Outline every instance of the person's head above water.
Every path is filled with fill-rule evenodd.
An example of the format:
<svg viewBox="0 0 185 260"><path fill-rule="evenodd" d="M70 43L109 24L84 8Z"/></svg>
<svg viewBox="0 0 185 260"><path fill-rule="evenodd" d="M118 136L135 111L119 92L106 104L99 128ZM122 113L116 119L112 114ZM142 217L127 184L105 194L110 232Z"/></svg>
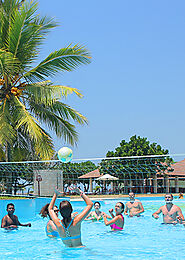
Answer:
<svg viewBox="0 0 185 260"><path fill-rule="evenodd" d="M121 214L124 210L124 204L121 202L117 202L119 203L116 203L115 207L115 211L117 214Z"/></svg>
<svg viewBox="0 0 185 260"><path fill-rule="evenodd" d="M71 215L73 210L72 207L71 203L69 201L65 200L65 201L60 202L59 208L61 216L68 221L71 219Z"/></svg>
<svg viewBox="0 0 185 260"><path fill-rule="evenodd" d="M100 209L101 205L97 200L95 203L94 201L94 208L96 209Z"/></svg>
<svg viewBox="0 0 185 260"><path fill-rule="evenodd" d="M169 193L168 192L165 196L165 199L166 203L172 203L173 199L173 195Z"/></svg>
<svg viewBox="0 0 185 260"><path fill-rule="evenodd" d="M7 203L7 210L8 214L13 214L15 211L15 207L13 203L9 203L8 205Z"/></svg>
<svg viewBox="0 0 185 260"><path fill-rule="evenodd" d="M48 209L49 203L48 203L44 206L43 207L40 212L39 215L40 213L41 217L45 218L46 217L48 216L51 220L51 218L49 214L49 210ZM59 210L57 206L54 206L54 211L57 216L58 216L58 214Z"/></svg>
<svg viewBox="0 0 185 260"><path fill-rule="evenodd" d="M134 192L130 192L129 195L130 200L134 200L135 199L135 195Z"/></svg>

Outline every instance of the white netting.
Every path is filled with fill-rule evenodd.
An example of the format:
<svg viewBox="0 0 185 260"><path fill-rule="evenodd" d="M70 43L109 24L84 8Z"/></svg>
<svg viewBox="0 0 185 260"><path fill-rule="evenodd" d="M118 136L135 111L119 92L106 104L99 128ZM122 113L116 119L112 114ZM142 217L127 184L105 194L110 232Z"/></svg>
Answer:
<svg viewBox="0 0 185 260"><path fill-rule="evenodd" d="M131 190L136 193L143 193L184 192L185 190L185 163L183 159L185 155L155 155L151 156L141 156L110 158L77 159L65 164L58 160L33 162L13 162L9 163L3 162L0 163L0 194L20 195L51 196L55 187L57 187L64 192L64 195L69 195L69 185L76 184L82 188L85 192L95 194L128 194ZM104 180L98 180L98 178L106 174L109 174L108 178ZM113 176L118 179L112 180Z"/></svg>

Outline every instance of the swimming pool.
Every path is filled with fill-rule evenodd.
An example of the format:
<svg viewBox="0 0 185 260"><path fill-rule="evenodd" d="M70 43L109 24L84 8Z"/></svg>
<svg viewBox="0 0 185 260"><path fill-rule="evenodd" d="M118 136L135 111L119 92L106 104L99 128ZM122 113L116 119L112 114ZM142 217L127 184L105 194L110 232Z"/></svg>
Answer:
<svg viewBox="0 0 185 260"><path fill-rule="evenodd" d="M6 231L0 228L0 259L89 259L103 259L107 258L114 259L174 259L185 259L185 227L182 225L162 225L162 214L159 220L153 219L151 215L155 211L162 205L164 205L164 198L140 198L145 209L144 216L139 218L133 218L125 217L125 226L123 231L111 232L110 227L106 227L103 222L98 222L84 221L82 225L82 240L86 248L74 249L66 248L59 239L51 239L46 237L45 232L45 228L47 221L42 219L38 214L41 207L50 200L48 199L25 200L13 201L16 208L15 214L19 216L19 219L21 223L31 222L33 227L19 227L19 230L11 231ZM101 200L102 210L106 212L116 204L116 202L121 201L125 204L126 200ZM80 212L85 202L72 202L74 210ZM173 203L180 206L185 216L185 201L176 199ZM8 201L1 201L0 214L1 217L6 214L5 208ZM56 203L58 206L60 198Z"/></svg>

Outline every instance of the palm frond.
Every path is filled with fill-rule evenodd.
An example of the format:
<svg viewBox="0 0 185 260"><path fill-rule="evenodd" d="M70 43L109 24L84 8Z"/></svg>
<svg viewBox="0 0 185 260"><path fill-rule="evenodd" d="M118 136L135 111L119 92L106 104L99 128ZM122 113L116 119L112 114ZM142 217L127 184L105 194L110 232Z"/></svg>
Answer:
<svg viewBox="0 0 185 260"><path fill-rule="evenodd" d="M12 124L13 120L8 104L4 102L3 101L0 107L0 144L3 145L7 142L11 143L15 140L16 134L16 133L15 129L14 129Z"/></svg>
<svg viewBox="0 0 185 260"><path fill-rule="evenodd" d="M71 71L75 69L80 65L82 64L86 64L90 63L91 56L90 55L87 49L79 45L76 45L72 47L70 46L66 47L52 53L36 67L31 70L23 75L23 77L31 81L40 80L44 80L48 77L50 76L54 76L57 72L62 71Z"/></svg>
<svg viewBox="0 0 185 260"><path fill-rule="evenodd" d="M46 132L45 131L44 129L40 127L40 129L44 134L42 136L42 140L39 142L34 143L34 148L36 153L41 159L46 160L50 160L53 156L55 153L54 149L54 145L53 145L51 136Z"/></svg>
<svg viewBox="0 0 185 260"><path fill-rule="evenodd" d="M83 96L78 89L67 86L55 85L53 85L51 81L41 81L43 82L31 83L33 84L28 84L24 91L24 95L28 101L28 105L30 100L31 100L38 104L50 105L54 104L57 100L63 98L63 97L67 98L68 95L74 93L79 97L82 98Z"/></svg>
<svg viewBox="0 0 185 260"><path fill-rule="evenodd" d="M87 124L88 122L87 118L80 113L76 110L68 105L61 102L57 101L49 108L53 113L57 113L62 118L64 118L68 120L72 120L81 125Z"/></svg>
<svg viewBox="0 0 185 260"><path fill-rule="evenodd" d="M56 136L61 138L65 141L70 143L72 145L76 144L78 139L78 135L75 129L75 126L66 120L50 110L48 106L47 107L43 105L39 104L31 103L30 105L32 114L36 114L34 115L39 119L41 123L45 123L51 131L55 132Z"/></svg>
<svg viewBox="0 0 185 260"><path fill-rule="evenodd" d="M15 0L4 0L0 6L0 42L0 48L4 47L5 48L7 47L8 43L9 34L11 23L11 21L12 17L17 10L18 9L19 1Z"/></svg>
<svg viewBox="0 0 185 260"><path fill-rule="evenodd" d="M10 52L14 54L14 57L18 58L24 68L25 69L30 68L29 66L37 57L40 46L44 39L46 34L53 28L57 26L56 22L54 22L53 18L44 17L40 17L37 13L37 8L38 4L33 1L26 1L20 5L20 1L10 0L6 0L4 4L0 7L0 48L6 48ZM9 8L8 2L11 2L10 7L13 8Z"/></svg>
<svg viewBox="0 0 185 260"><path fill-rule="evenodd" d="M0 145L0 161L4 161L5 159L5 153L2 145Z"/></svg>
<svg viewBox="0 0 185 260"><path fill-rule="evenodd" d="M0 49L0 78L6 77L4 76L7 75L11 78L14 75L20 71L20 63L17 59L13 57L13 54L2 49Z"/></svg>
<svg viewBox="0 0 185 260"><path fill-rule="evenodd" d="M25 133L29 134L29 135L31 139L35 144L35 149L37 154L39 154L43 158L48 159L52 157L54 153L53 145L52 141L50 137L40 126L36 120L29 113L26 109L24 105L21 103L17 97L14 98L14 102L16 109L16 115L17 119L15 123L16 124L16 128L18 129L23 126Z"/></svg>
<svg viewBox="0 0 185 260"><path fill-rule="evenodd" d="M83 96L78 89L60 85L56 85L51 82L46 80L50 77L55 75L59 72L71 71L81 65L90 63L91 57L88 50L84 47L79 45L70 45L52 53L37 66L33 69L32 65L38 57L40 47L49 31L57 25L52 18L42 17L37 13L37 1L32 0L28 1L14 0L4 0L0 2L0 105L0 146L9 141L12 148L27 150L29 145L35 148L33 151L39 158L50 159L54 152L52 140L51 136L40 126L40 122L46 124L50 130L54 131L58 137L62 137L67 142L73 145L77 143L78 137L73 122L83 125L87 123L87 119L77 111L69 106L59 101L64 98L73 93L81 98Z"/></svg>

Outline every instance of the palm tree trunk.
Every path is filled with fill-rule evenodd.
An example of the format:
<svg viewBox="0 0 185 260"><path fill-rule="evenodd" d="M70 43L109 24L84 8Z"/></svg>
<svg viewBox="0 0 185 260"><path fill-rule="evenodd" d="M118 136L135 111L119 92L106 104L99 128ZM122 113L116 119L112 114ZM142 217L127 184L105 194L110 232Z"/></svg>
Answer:
<svg viewBox="0 0 185 260"><path fill-rule="evenodd" d="M13 177L13 173L9 172L11 173L7 172L6 180L7 192L8 194L12 194L12 189ZM10 162L11 160L11 147L9 143L8 142L6 143L5 156L6 162Z"/></svg>

